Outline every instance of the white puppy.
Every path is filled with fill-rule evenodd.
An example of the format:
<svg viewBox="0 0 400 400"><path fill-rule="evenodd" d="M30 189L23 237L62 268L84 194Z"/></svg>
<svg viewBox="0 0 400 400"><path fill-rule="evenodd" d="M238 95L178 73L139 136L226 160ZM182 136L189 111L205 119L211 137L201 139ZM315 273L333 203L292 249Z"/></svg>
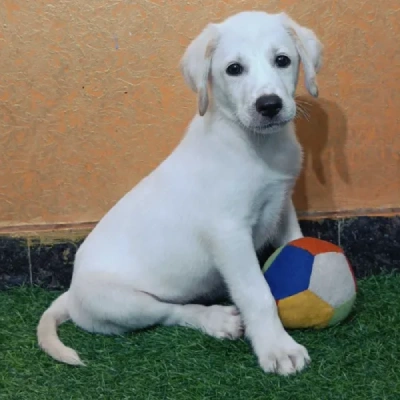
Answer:
<svg viewBox="0 0 400 400"><path fill-rule="evenodd" d="M285 14L268 14L264 12L241 12L218 24L210 24L189 46L182 59L182 69L186 81L198 95L199 113L192 121L183 140L165 161L126 195L105 215L78 250L70 289L58 298L43 315L38 327L38 343L49 355L62 362L78 365L83 364L74 350L63 345L57 335L57 326L68 319L87 331L116 334L160 324L190 326L218 338L239 338L244 328L264 371L286 375L303 369L309 360L307 350L288 335L281 324L273 297L260 269L255 252L268 242L277 246L302 236L291 199L292 190L301 168L302 152L295 136L293 122L296 112L294 97L301 60L304 67L306 86L312 95L317 96L315 77L320 65L322 46L312 31L297 24ZM235 306L203 305L205 299L210 303L227 290Z"/></svg>

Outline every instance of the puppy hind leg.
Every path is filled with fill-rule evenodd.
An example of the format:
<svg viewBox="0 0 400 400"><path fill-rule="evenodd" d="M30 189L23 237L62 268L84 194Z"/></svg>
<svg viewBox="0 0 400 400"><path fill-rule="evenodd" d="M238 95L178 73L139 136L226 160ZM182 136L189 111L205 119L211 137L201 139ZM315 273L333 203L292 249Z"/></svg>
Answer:
<svg viewBox="0 0 400 400"><path fill-rule="evenodd" d="M107 299L103 299L101 306L98 310L101 314L97 318L102 320L109 325L113 325L120 328L124 331L136 330L151 327L158 325L171 326L177 325L200 330L209 335L219 338L226 338L235 339L239 337L243 334L243 328L241 318L236 308L232 306L224 306L216 305L208 306L193 304L182 305L163 302L151 295L141 291L133 290L128 291L123 287L124 294L119 291L119 296L112 296L106 295Z"/></svg>
<svg viewBox="0 0 400 400"><path fill-rule="evenodd" d="M217 305L207 306L192 304L180 306L175 307L173 317L166 321L165 325L174 324L189 327L200 330L209 335L221 339L237 339L243 335L244 329L242 321L239 312L235 306L223 306Z"/></svg>

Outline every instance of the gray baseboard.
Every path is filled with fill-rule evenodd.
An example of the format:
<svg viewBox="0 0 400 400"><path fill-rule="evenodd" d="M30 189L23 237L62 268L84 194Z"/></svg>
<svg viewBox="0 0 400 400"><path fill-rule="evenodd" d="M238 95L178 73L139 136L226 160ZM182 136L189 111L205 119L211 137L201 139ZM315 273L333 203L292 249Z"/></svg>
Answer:
<svg viewBox="0 0 400 400"><path fill-rule="evenodd" d="M400 216L395 217L360 217L341 219L329 219L310 221L301 221L302 228L305 235L319 238L340 245L344 250L354 268L356 276L360 278L378 274L400 271ZM77 249L81 243L82 239L69 239L46 243L31 238L0 236L0 290L21 285L32 285L50 289L64 289L69 286L72 274L74 256ZM265 249L259 256L262 265L273 249Z"/></svg>

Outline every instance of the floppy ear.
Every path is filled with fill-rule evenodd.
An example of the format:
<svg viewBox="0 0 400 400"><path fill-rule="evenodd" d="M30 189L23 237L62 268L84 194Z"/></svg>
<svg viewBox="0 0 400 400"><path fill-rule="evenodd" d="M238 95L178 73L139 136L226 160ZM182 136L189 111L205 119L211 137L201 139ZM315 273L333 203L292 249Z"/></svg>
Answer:
<svg viewBox="0 0 400 400"><path fill-rule="evenodd" d="M208 82L211 69L212 57L218 42L218 32L216 24L209 24L190 44L186 50L181 60L181 70L187 84L194 92L198 94L198 103L199 113L202 117L205 114L208 107L209 100L208 95Z"/></svg>
<svg viewBox="0 0 400 400"><path fill-rule="evenodd" d="M316 80L316 75L320 70L322 63L322 58L323 46L313 31L305 27L301 26L293 20L286 14L282 12L282 16L287 29L294 41L303 66L305 77L305 84L308 91L313 97L318 97L318 88Z"/></svg>

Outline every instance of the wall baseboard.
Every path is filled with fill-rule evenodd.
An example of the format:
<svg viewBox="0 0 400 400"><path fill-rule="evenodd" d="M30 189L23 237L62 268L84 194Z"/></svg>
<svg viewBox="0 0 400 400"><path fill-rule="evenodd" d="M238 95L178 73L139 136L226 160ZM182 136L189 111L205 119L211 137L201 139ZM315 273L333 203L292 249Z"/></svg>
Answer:
<svg viewBox="0 0 400 400"><path fill-rule="evenodd" d="M43 232L35 234L31 233L17 236L5 235L0 236L0 289L4 289L22 285L38 286L49 289L65 289L69 286L72 274L74 254L88 232L86 229L76 232ZM360 217L301 221L302 228L305 235L315 237L335 243L343 248L354 268L358 278L384 273L395 272L400 272L400 216L392 217ZM262 265L272 250L268 248L258 256Z"/></svg>

